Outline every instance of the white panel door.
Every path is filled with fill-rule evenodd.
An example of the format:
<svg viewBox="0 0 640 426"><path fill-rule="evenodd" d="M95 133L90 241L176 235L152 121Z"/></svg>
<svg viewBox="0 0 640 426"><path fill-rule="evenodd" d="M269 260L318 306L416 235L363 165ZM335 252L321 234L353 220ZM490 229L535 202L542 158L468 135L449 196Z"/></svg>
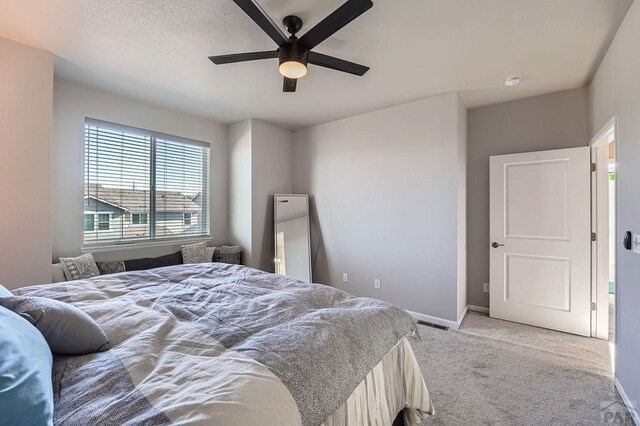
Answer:
<svg viewBox="0 0 640 426"><path fill-rule="evenodd" d="M510 155L494 156L490 158L490 313L492 317L576 334L590 336L591 291L590 286L590 148L577 148Z"/></svg>

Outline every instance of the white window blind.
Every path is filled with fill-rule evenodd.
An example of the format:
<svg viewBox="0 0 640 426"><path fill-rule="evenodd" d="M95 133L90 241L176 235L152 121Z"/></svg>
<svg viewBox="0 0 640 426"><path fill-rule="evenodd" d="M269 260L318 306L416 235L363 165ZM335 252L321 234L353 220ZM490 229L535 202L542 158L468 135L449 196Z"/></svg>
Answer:
<svg viewBox="0 0 640 426"><path fill-rule="evenodd" d="M209 235L209 146L204 143L87 118L85 122L85 179L84 202L84 246L185 238Z"/></svg>

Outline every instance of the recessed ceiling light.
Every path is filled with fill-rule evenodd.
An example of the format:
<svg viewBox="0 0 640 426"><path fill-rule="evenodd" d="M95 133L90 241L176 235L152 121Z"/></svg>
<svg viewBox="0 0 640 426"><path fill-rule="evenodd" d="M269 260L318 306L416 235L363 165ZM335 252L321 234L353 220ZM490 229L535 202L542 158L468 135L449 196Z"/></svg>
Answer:
<svg viewBox="0 0 640 426"><path fill-rule="evenodd" d="M521 81L521 77L519 76L509 76L511 77L507 77L504 82L505 86L510 87L512 87L520 83Z"/></svg>

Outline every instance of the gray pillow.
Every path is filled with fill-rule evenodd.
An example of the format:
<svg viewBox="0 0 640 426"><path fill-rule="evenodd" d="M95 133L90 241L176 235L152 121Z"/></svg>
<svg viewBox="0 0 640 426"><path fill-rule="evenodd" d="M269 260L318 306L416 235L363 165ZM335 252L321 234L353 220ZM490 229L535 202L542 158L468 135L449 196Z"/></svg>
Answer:
<svg viewBox="0 0 640 426"><path fill-rule="evenodd" d="M97 323L86 313L73 305L52 299L37 297L23 297L13 296L11 297L0 297L0 305L22 316L37 328L44 337L53 353L69 355L82 355L106 350L110 348L110 344L106 335Z"/></svg>
<svg viewBox="0 0 640 426"><path fill-rule="evenodd" d="M97 267L99 271L100 275L105 275L118 273L125 272L125 265L123 261L107 261L103 262L96 262Z"/></svg>
<svg viewBox="0 0 640 426"><path fill-rule="evenodd" d="M63 268L65 277L68 281L91 278L100 275L98 268L91 252L86 254L72 258L66 258L62 257L58 259Z"/></svg>
<svg viewBox="0 0 640 426"><path fill-rule="evenodd" d="M181 246L182 255L184 264L189 264L204 263L212 261L207 259L206 252L207 242L200 242L202 243L197 243L186 245Z"/></svg>

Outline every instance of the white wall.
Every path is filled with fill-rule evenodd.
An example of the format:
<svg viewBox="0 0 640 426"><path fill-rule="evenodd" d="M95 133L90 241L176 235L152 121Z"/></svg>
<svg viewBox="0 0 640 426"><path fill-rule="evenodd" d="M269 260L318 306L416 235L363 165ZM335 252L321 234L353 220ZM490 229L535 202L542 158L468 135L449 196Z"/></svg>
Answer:
<svg viewBox="0 0 640 426"><path fill-rule="evenodd" d="M9 288L48 282L50 275L51 243L51 149L53 78L53 55L6 39L0 38L0 239L0 283Z"/></svg>
<svg viewBox="0 0 640 426"><path fill-rule="evenodd" d="M596 74L590 87L591 103L591 136L595 135L611 118L617 117L617 126L616 155L618 163L617 183L618 187L618 240L620 245L625 231L640 233L640 142L640 42L640 4L636 1L630 9ZM618 275L617 280L617 322L616 326L617 358L616 376L629 399L639 408L640 394L640 319L640 256L623 249L619 244L617 252Z"/></svg>
<svg viewBox="0 0 640 426"><path fill-rule="evenodd" d="M290 193L292 186L292 132L255 119L248 119L230 126L229 138L230 222L230 240L243 248L243 263L248 266L273 272L274 268L273 259L273 195L277 193Z"/></svg>
<svg viewBox="0 0 640 426"><path fill-rule="evenodd" d="M211 232L214 244L226 243L228 224L228 168L227 127L211 120L148 104L65 80L56 78L54 82L53 111L53 194L52 206L53 220L53 260L57 261L59 256L78 255L83 243L83 193L84 171L84 119L88 117L183 137L210 143L211 171ZM99 259L128 258L160 255L179 250L179 245L96 254Z"/></svg>
<svg viewBox="0 0 640 426"><path fill-rule="evenodd" d="M294 136L294 192L311 194L312 254L315 259L314 281L332 285L354 294L378 298L415 312L453 321L457 319L458 242L459 220L457 213L459 206L458 181L462 173L459 147L464 136L458 134L461 126L458 116L463 110L455 92L297 131ZM381 289L374 289L374 278L381 279ZM349 273L349 282L342 282L343 271Z"/></svg>
<svg viewBox="0 0 640 426"><path fill-rule="evenodd" d="M468 258L467 281L468 301L470 305L489 307L489 294L483 292L483 283L489 281L489 156L566 148L589 145L588 122L589 97L587 88L581 88L468 110L468 113L467 226Z"/></svg>

